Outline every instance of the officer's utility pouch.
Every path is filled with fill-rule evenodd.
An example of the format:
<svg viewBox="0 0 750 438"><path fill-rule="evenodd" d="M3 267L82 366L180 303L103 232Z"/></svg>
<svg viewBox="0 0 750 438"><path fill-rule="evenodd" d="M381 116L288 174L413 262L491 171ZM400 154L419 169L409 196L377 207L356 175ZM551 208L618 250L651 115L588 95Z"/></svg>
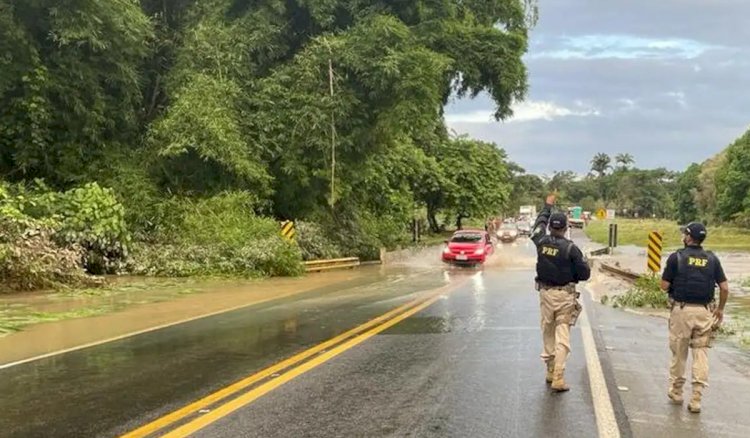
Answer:
<svg viewBox="0 0 750 438"><path fill-rule="evenodd" d="M582 310L582 307L578 301L576 300L574 308L572 312L571 313L570 322L569 324L571 327L575 325L580 314Z"/></svg>
<svg viewBox="0 0 750 438"><path fill-rule="evenodd" d="M563 288L573 296L575 305L573 310L571 311L570 320L569 324L571 327L575 325L580 314L582 310L582 307L577 299L580 297L580 292L577 291L575 283L571 283L567 285Z"/></svg>
<svg viewBox="0 0 750 438"><path fill-rule="evenodd" d="M721 325L717 319L712 316L713 320L710 333L709 334L709 339L708 348L712 347L718 334L720 330ZM707 309L713 314L718 307L716 301L712 301L712 302L708 304Z"/></svg>

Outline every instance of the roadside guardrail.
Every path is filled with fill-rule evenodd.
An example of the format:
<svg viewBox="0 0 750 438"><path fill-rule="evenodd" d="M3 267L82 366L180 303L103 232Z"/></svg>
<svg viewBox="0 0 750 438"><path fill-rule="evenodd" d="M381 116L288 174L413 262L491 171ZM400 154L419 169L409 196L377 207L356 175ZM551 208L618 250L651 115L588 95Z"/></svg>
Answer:
<svg viewBox="0 0 750 438"><path fill-rule="evenodd" d="M317 272L338 269L350 269L361 265L360 259L356 257L349 258L325 260L317 260L304 262L306 272Z"/></svg>
<svg viewBox="0 0 750 438"><path fill-rule="evenodd" d="M605 255L609 254L610 248L606 247L595 250L589 252L590 256L596 256Z"/></svg>
<svg viewBox="0 0 750 438"><path fill-rule="evenodd" d="M600 265L601 270L607 273L620 278L631 283L635 283L641 276L637 273L614 266L602 263Z"/></svg>

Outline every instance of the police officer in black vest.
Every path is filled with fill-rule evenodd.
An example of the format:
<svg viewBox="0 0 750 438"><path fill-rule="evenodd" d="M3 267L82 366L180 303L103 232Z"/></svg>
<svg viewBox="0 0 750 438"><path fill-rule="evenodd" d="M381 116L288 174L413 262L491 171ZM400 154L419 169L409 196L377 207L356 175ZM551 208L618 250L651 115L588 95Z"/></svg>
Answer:
<svg viewBox="0 0 750 438"><path fill-rule="evenodd" d="M550 195L536 221L531 237L537 248L536 282L540 295L541 325L543 337L543 351L541 356L547 367L546 380L555 392L563 392L570 389L563 379L566 361L570 353L570 326L574 325L582 308L577 300L579 295L575 287L578 282L588 280L590 276L590 269L580 249L571 241L565 238L568 227L566 215L552 212L556 196Z"/></svg>
<svg viewBox="0 0 750 438"><path fill-rule="evenodd" d="M708 382L708 350L711 346L715 331L723 320L723 312L729 293L728 282L718 257L711 252L703 249L702 245L707 235L706 227L700 223L691 223L682 229L685 248L670 255L662 276L661 288L669 294L671 306L669 325L670 348L672 353L670 368L670 385L668 396L672 403L682 405L685 367L689 348L693 354L692 374L692 397L687 409L693 413L700 413L702 393ZM720 290L720 299L717 307L714 298L717 284Z"/></svg>

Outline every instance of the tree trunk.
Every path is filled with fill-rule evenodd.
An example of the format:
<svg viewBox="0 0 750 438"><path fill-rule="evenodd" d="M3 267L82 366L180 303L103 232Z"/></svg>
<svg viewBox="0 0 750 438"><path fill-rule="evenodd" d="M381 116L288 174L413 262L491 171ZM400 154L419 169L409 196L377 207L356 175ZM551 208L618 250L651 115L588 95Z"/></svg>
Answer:
<svg viewBox="0 0 750 438"><path fill-rule="evenodd" d="M439 233L440 231L437 219L436 218L436 212L433 210L428 208L427 218L431 232L435 233Z"/></svg>

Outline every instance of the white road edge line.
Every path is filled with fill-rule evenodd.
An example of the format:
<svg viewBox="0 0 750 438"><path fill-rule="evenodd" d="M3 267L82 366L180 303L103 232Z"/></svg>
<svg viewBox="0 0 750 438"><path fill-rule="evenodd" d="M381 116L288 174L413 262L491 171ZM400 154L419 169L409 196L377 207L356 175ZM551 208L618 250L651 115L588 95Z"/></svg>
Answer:
<svg viewBox="0 0 750 438"><path fill-rule="evenodd" d="M117 341L147 333L194 321L230 312L261 304L276 298L270 298L262 300L235 306L221 310L184 319L124 334L102 340L80 345L65 349L59 350L20 360L3 364L0 364L0 370L10 368L19 365L44 359L76 351L101 345Z"/></svg>
<svg viewBox="0 0 750 438"><path fill-rule="evenodd" d="M580 320L582 337L590 383L590 387L592 396L598 430L600 438L620 438L620 433L619 428L616 420L610 396L603 373L592 330L589 321L587 313L587 306L582 303L583 309Z"/></svg>
<svg viewBox="0 0 750 438"><path fill-rule="evenodd" d="M226 313L261 304L281 298L285 298L296 294L291 294L287 296L273 297L239 305L224 309L156 326L120 335L102 340L80 345L66 349L51 352L21 360L0 364L0 370L64 354L97 346L152 332L167 328Z"/></svg>

